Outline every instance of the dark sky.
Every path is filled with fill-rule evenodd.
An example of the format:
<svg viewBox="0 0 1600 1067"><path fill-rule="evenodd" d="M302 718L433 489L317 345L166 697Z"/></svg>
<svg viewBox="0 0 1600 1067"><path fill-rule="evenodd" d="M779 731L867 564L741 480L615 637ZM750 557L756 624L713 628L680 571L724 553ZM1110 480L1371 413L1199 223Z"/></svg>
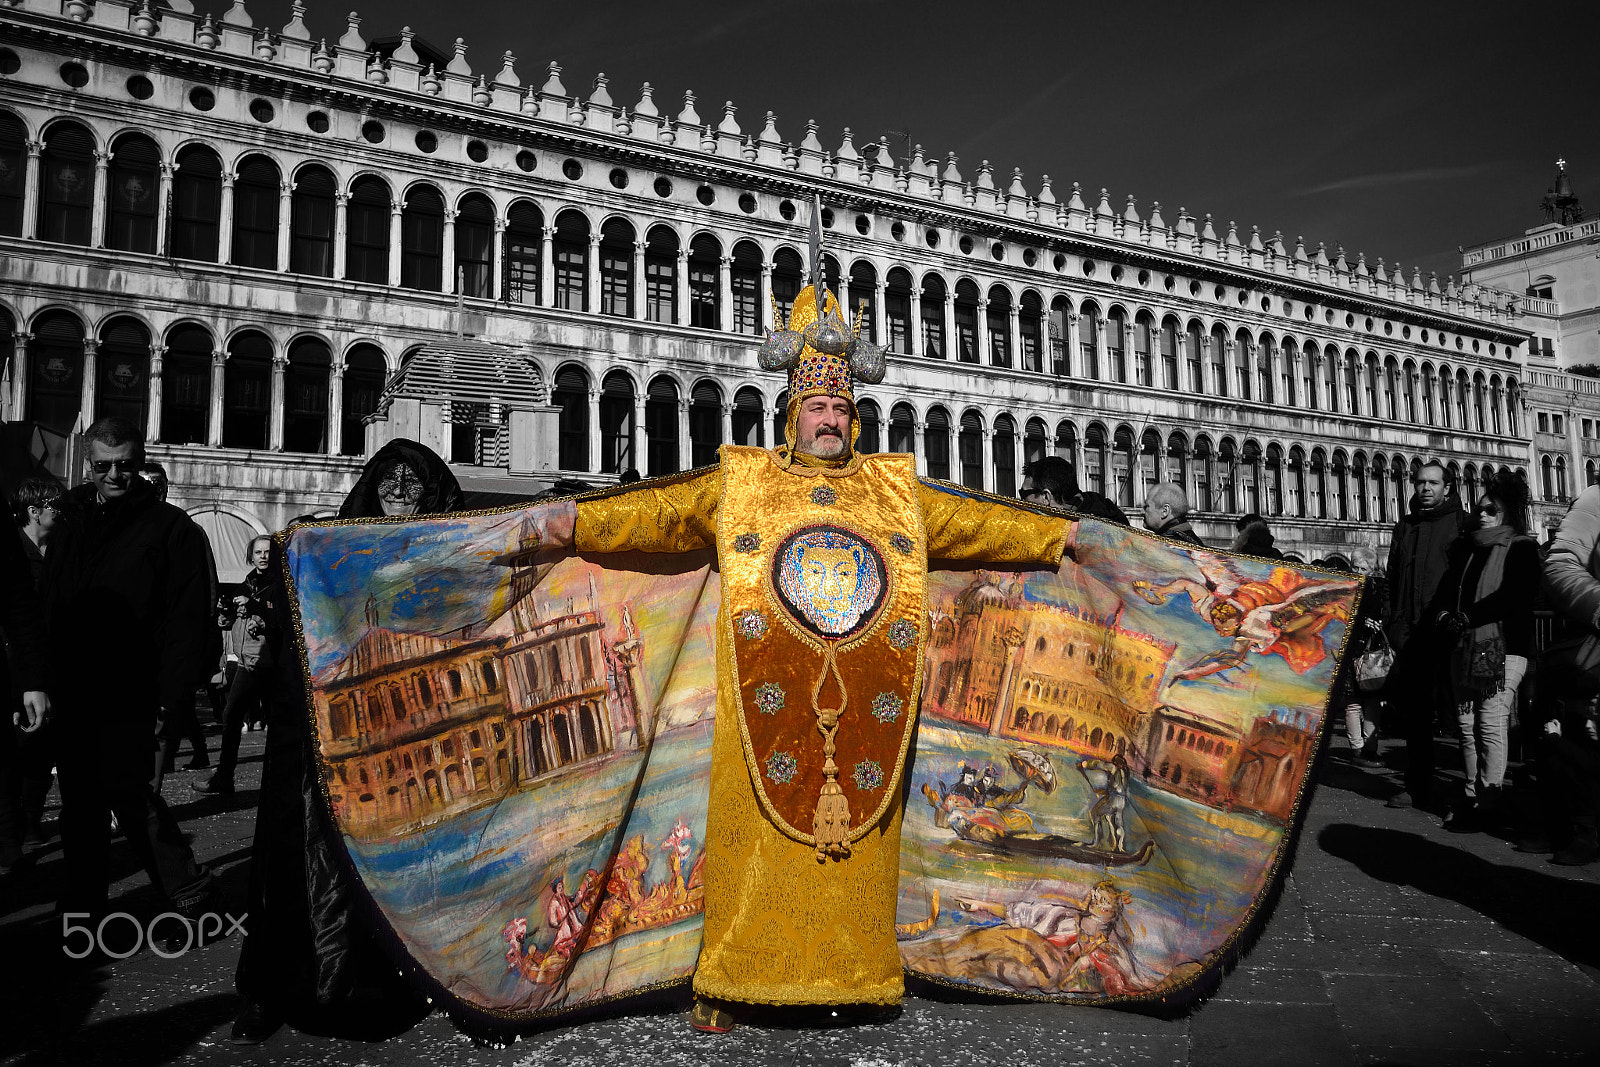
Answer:
<svg viewBox="0 0 1600 1067"><path fill-rule="evenodd" d="M847 125L859 145L896 130L940 156L955 151L966 179L989 159L1002 189L1019 166L1032 193L1045 172L1063 201L1076 180L1089 198L1105 186L1119 211L1131 193L1145 215L1157 200L1170 224L1179 208L1214 216L1219 236L1233 219L1246 239L1251 225L1334 248L1445 273L1459 269L1456 248L1510 236L1543 221L1537 207L1562 157L1591 213L1600 213L1600 37L1600 4L1227 2L929 2L689 3L678 0L553 2L383 0L364 9L361 33L369 40L407 26L445 50L460 36L475 73L496 73L509 47L523 82L543 81L549 60L560 61L567 90L587 95L596 72L608 74L613 99L630 107L647 80L663 113L677 114L685 88L696 92L701 118L716 123L729 99L745 132L758 131L770 109L785 140L799 140L807 117L819 120L824 147L836 148ZM313 35L336 40L346 29L341 7L315 0L306 21ZM256 24L278 28L287 20L288 0L248 0ZM221 13L227 0L199 0L197 10Z"/></svg>

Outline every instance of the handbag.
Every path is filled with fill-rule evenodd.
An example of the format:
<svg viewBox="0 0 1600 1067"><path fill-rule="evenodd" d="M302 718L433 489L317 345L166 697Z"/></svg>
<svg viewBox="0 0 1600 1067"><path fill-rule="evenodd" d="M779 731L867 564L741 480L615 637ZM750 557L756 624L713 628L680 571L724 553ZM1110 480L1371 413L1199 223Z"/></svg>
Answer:
<svg viewBox="0 0 1600 1067"><path fill-rule="evenodd" d="M1481 699L1504 689L1506 652L1504 636L1499 627L1495 627L1494 632L1476 637L1468 647L1464 674L1467 688Z"/></svg>
<svg viewBox="0 0 1600 1067"><path fill-rule="evenodd" d="M1354 675L1358 689L1363 692L1376 692L1384 687L1395 660L1395 654L1382 630L1376 632L1376 642L1368 644L1368 650L1357 658L1354 667Z"/></svg>

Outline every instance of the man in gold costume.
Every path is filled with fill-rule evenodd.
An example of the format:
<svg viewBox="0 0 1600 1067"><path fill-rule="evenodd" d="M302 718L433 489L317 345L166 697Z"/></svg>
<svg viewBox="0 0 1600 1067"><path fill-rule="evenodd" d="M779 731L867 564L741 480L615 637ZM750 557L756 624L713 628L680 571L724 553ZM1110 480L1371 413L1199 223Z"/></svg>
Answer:
<svg viewBox="0 0 1600 1067"><path fill-rule="evenodd" d="M862 455L853 450L859 430L852 376L874 383L884 376L883 354L844 323L832 295L814 283L800 292L787 325L762 345L762 367L790 372L785 448L722 446L719 466L654 481L629 494L578 503L572 544L579 552L715 550L722 581L716 647L718 683L708 817L704 941L693 982L697 1000L691 1022L702 1030L727 1030L739 1005L893 1005L903 997L902 969L894 935L905 761L915 725L927 628L926 581L929 558L1058 566L1073 539L1074 525L1067 519L964 496L918 480L911 454Z"/></svg>

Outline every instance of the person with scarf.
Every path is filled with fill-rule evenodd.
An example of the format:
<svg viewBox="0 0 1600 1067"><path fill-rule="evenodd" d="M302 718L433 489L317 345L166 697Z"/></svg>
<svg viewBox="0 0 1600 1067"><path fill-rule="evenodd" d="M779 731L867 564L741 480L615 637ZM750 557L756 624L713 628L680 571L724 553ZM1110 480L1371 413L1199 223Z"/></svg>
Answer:
<svg viewBox="0 0 1600 1067"><path fill-rule="evenodd" d="M1448 642L1448 684L1460 729L1465 781L1464 797L1447 819L1447 828L1457 832L1478 832L1498 814L1507 759L1509 722L1519 686L1533 654L1533 599L1540 586L1541 564L1536 541L1527 534L1528 488L1518 475L1503 473L1489 477L1473 509L1473 518L1452 549L1449 566L1439 584L1432 607L1434 621Z"/></svg>
<svg viewBox="0 0 1600 1067"><path fill-rule="evenodd" d="M355 910L355 898L339 847L327 826L301 669L281 584L281 548L275 545L268 571L273 577L266 645L256 672L273 686L266 695L270 718L251 865L245 941L234 980L246 1004L231 1030L237 1044L260 1044L288 1020L374 1025L373 1014L424 1014L421 998L403 984ZM341 519L434 514L462 510L464 496L446 461L424 445L396 438L373 454L338 512Z"/></svg>
<svg viewBox="0 0 1600 1067"><path fill-rule="evenodd" d="M1388 800L1388 807L1428 807L1433 801L1434 754L1433 741L1441 688L1437 667L1440 639L1428 610L1448 566L1450 549L1466 521L1455 487L1442 464L1432 460L1418 467L1411 477L1414 491L1408 513L1393 528L1387 566L1389 606L1387 632L1397 656L1383 697L1400 713L1407 754L1404 791Z"/></svg>

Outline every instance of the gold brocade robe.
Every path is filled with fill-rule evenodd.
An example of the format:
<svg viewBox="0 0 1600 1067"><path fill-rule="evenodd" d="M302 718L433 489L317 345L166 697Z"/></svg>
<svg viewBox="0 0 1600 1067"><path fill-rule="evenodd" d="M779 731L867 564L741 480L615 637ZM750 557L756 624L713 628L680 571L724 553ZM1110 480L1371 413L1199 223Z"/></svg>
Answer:
<svg viewBox="0 0 1600 1067"><path fill-rule="evenodd" d="M717 550L722 583L716 646L718 685L706 843L704 943L693 982L696 993L720 999L771 1004L897 1003L904 993L894 934L905 752L917 710L926 627L927 558L1058 565L1072 533L1069 522L950 493L919 483L909 454L857 457L837 468L782 464L776 451L724 445L719 469L685 475L604 500L578 503L574 543L579 552ZM814 710L841 703L837 776L851 807L850 855L820 863L809 830L823 764ZM800 562L820 574L831 560L846 583L800 574Z"/></svg>

